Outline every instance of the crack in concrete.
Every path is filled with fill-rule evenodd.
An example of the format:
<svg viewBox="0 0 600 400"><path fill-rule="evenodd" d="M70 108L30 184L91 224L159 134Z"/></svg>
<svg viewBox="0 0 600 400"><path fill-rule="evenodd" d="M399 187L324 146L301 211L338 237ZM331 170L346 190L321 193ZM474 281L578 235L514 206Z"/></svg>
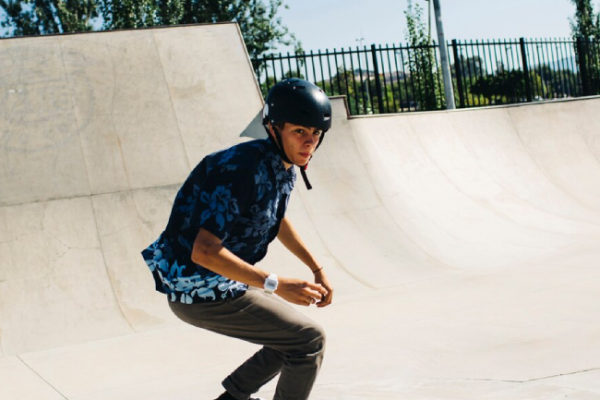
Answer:
<svg viewBox="0 0 600 400"><path fill-rule="evenodd" d="M115 287L116 285L111 275L108 263L106 259L106 254L103 241L98 228L98 214L96 209L95 204L92 199L92 209L94 220L96 227L95 233L100 247L100 254L101 254L105 272L113 294L115 302L120 312L123 319L130 328L132 332L138 332L128 318L121 300L117 294Z"/></svg>
<svg viewBox="0 0 600 400"><path fill-rule="evenodd" d="M17 359L23 363L27 368L37 376L45 383L64 399L68 400L68 398L54 386L48 381L45 379L36 371L29 365L18 355L16 355Z"/></svg>
<svg viewBox="0 0 600 400"><path fill-rule="evenodd" d="M185 142L184 138L180 124L180 119L177 112L176 108L174 104L173 98L170 87L168 82L164 63L160 53L158 44L156 40L156 35L153 33L151 33L154 43L157 57L160 63L165 86L167 92L169 96L169 102L181 141L181 145L185 159L187 163L188 171L192 171L191 165L188 154L186 150Z"/></svg>
<svg viewBox="0 0 600 400"><path fill-rule="evenodd" d="M577 371L561 374L545 377L532 379L524 382L529 382L542 380L554 378L563 376L572 375L589 372L600 370L600 366L599 368L593 368L585 370Z"/></svg>
<svg viewBox="0 0 600 400"><path fill-rule="evenodd" d="M81 199L84 198L92 198L100 196L104 196L114 194L121 194L146 190L151 190L169 188L180 188L184 181L181 182L165 184L155 186L151 186L135 188L131 188L120 190L108 191L89 194L81 194L59 197L53 197L51 196L46 199L22 202L20 203L4 204L0 203L0 209L5 208L40 204L44 204L57 201Z"/></svg>
<svg viewBox="0 0 600 400"><path fill-rule="evenodd" d="M7 244L19 241L22 238L26 236L34 234L31 232L26 232L21 234L20 234L10 239L2 241L0 241L0 244Z"/></svg>
<svg viewBox="0 0 600 400"><path fill-rule="evenodd" d="M0 358L6 356L6 352L4 348L4 341L2 340L3 336L3 333L2 328L3 324L1 318L0 319ZM4 282L0 280L0 283Z"/></svg>
<svg viewBox="0 0 600 400"><path fill-rule="evenodd" d="M553 375L545 377L531 379L525 380L511 380L495 379L473 378L465 378L461 380L474 381L484 381L495 382L518 383L526 383L533 382L550 379L559 377L572 375L600 370L600 368L591 368L591 369L569 372L561 374Z"/></svg>
<svg viewBox="0 0 600 400"><path fill-rule="evenodd" d="M135 225L130 225L120 228L113 232L102 235L102 238L109 238L114 236L126 230L133 229L137 226Z"/></svg>
<svg viewBox="0 0 600 400"><path fill-rule="evenodd" d="M42 232L48 233L51 238L57 241L61 244L67 249L66 252L68 252L69 251L71 247L65 243L55 234L49 229L46 227L45 222L47 215L48 206L44 206L42 210L41 224L41 228Z"/></svg>

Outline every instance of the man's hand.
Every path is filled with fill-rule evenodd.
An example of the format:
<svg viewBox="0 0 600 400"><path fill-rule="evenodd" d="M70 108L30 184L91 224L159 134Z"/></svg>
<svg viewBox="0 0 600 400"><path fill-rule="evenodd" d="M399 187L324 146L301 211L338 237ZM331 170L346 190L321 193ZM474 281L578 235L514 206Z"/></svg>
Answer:
<svg viewBox="0 0 600 400"><path fill-rule="evenodd" d="M277 237L284 245L288 249L305 264L314 271L320 267L318 263L303 243L298 234L287 217L282 219L279 232ZM325 290L325 293L320 292L320 297L317 298L317 307L324 307L332 303L333 289L322 269L318 270L320 271L314 272L316 285Z"/></svg>
<svg viewBox="0 0 600 400"><path fill-rule="evenodd" d="M322 300L323 296L327 296L328 292L322 285L313 283L299 279L287 278L280 277L278 288L275 293L287 301L291 303L304 306L308 306L314 304Z"/></svg>
<svg viewBox="0 0 600 400"><path fill-rule="evenodd" d="M315 273L315 282L323 287L328 293L322 297L317 303L317 307L321 308L330 305L332 301L333 295L333 289L323 269L321 269Z"/></svg>

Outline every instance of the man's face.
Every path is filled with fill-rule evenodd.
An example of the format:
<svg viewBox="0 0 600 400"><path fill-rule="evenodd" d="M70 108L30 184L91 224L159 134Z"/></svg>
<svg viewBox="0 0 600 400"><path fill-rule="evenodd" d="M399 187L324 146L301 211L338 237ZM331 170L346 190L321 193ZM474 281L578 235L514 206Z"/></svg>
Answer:
<svg viewBox="0 0 600 400"><path fill-rule="evenodd" d="M307 164L319 143L322 132L315 128L302 126L289 123L285 123L284 128L279 130L280 132L284 148L286 154L292 163L296 165L302 166ZM287 167L291 166L290 164L283 162ZM274 135L273 129L270 129L272 135Z"/></svg>

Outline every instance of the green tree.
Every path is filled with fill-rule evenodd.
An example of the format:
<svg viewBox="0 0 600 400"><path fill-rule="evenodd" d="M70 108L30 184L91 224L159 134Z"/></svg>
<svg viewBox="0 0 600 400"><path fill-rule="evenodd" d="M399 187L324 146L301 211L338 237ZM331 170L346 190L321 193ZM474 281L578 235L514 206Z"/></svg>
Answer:
<svg viewBox="0 0 600 400"><path fill-rule="evenodd" d="M550 65L544 64L535 67L534 71L541 77L547 91L549 91L543 96L547 98L553 98L570 97L574 95L574 90L577 81L576 76L573 72L567 69L555 69Z"/></svg>
<svg viewBox="0 0 600 400"><path fill-rule="evenodd" d="M407 85L403 78L402 80L396 80L385 86L385 91L384 95L386 99L389 99L389 112L401 112L407 110L414 110L416 104L408 99L413 99L416 97L413 93L412 88Z"/></svg>
<svg viewBox="0 0 600 400"><path fill-rule="evenodd" d="M407 9L405 12L407 23L407 33L406 37L409 45L413 49L409 53L409 58L407 62L410 73L411 84L417 87L414 94L420 110L434 110L442 108L442 100L440 71L437 70L436 65L435 47L430 35L429 30L422 21L422 15L423 9L417 4L413 4L413 0L409 0Z"/></svg>
<svg viewBox="0 0 600 400"><path fill-rule="evenodd" d="M110 29L147 27L180 24L209 23L233 21L238 22L251 59L254 59L265 53L274 49L277 44L292 45L298 50L302 49L301 44L282 22L278 14L280 7L289 8L283 4L283 0L244 0L98 0L105 23L103 28Z"/></svg>
<svg viewBox="0 0 600 400"><path fill-rule="evenodd" d="M586 75L585 77L589 90L590 94L596 94L600 93L600 54L598 54L598 46L600 42L600 14L595 14L591 0L571 0L576 8L575 18L571 20L571 29L574 40L580 40L581 46L576 48L576 56L578 64L582 67L582 74L585 70Z"/></svg>
<svg viewBox="0 0 600 400"><path fill-rule="evenodd" d="M176 0L159 1L155 0L98 0L100 8L104 21L104 29L109 30L173 25L178 23L182 19L184 12L184 2Z"/></svg>
<svg viewBox="0 0 600 400"><path fill-rule="evenodd" d="M328 80L315 83L326 91L327 95L345 95L350 111L352 115L368 114L372 114L373 111L369 103L369 90L374 90L374 83L371 89L365 78L362 85L357 71L353 71L349 69L345 70L343 67L339 67L335 75Z"/></svg>
<svg viewBox="0 0 600 400"><path fill-rule="evenodd" d="M593 5L591 0L571 0L576 8L575 18L570 20L572 33L574 40L578 37L590 39L600 40L600 14L595 14L594 12Z"/></svg>
<svg viewBox="0 0 600 400"><path fill-rule="evenodd" d="M481 76L483 72L483 59L479 56L465 57L462 53L459 58L459 64L461 68L461 73L466 79L471 77L476 78ZM454 62L451 67L454 72L456 67Z"/></svg>
<svg viewBox="0 0 600 400"><path fill-rule="evenodd" d="M485 104L502 104L526 101L526 89L525 76L523 71L518 70L504 71L500 72L495 75L490 75L478 78L476 82L470 87L470 93L478 96L482 96L487 100ZM532 71L529 76L533 88L543 99L545 94L549 92L549 89L543 81L540 75L536 72Z"/></svg>
<svg viewBox="0 0 600 400"><path fill-rule="evenodd" d="M301 44L282 22L277 13L281 7L288 8L281 0L0 0L0 11L4 12L0 19L0 27L9 28L9 36L40 35L93 30L93 19L102 17L104 30L164 26L179 24L210 23L234 21L238 23L251 58L255 59L262 54L274 49L277 44L292 45L301 52Z"/></svg>
<svg viewBox="0 0 600 400"><path fill-rule="evenodd" d="M8 29L8 36L39 35L68 33L72 32L89 31L93 29L93 20L99 16L96 0L0 0L0 9L3 13L0 22L0 26Z"/></svg>
<svg viewBox="0 0 600 400"><path fill-rule="evenodd" d="M294 69L287 71L281 76L273 77L273 72L265 67L265 73L261 75L258 71L260 70L255 69L255 72L260 82L259 84L263 97L266 97L270 89L279 81L291 78L295 78L306 79L302 73L298 70Z"/></svg>

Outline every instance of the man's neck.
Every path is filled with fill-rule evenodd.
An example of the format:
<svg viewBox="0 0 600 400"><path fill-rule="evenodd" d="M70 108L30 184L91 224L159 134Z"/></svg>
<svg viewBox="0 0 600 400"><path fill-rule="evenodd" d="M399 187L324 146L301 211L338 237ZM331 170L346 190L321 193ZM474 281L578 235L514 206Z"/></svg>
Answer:
<svg viewBox="0 0 600 400"><path fill-rule="evenodd" d="M269 140L279 149L281 149L280 145L277 142L274 138L272 134L271 133ZM289 163L288 163L283 160L283 158L282 157L282 162L284 166L285 169L288 170L294 165ZM284 153L285 155L285 152Z"/></svg>

